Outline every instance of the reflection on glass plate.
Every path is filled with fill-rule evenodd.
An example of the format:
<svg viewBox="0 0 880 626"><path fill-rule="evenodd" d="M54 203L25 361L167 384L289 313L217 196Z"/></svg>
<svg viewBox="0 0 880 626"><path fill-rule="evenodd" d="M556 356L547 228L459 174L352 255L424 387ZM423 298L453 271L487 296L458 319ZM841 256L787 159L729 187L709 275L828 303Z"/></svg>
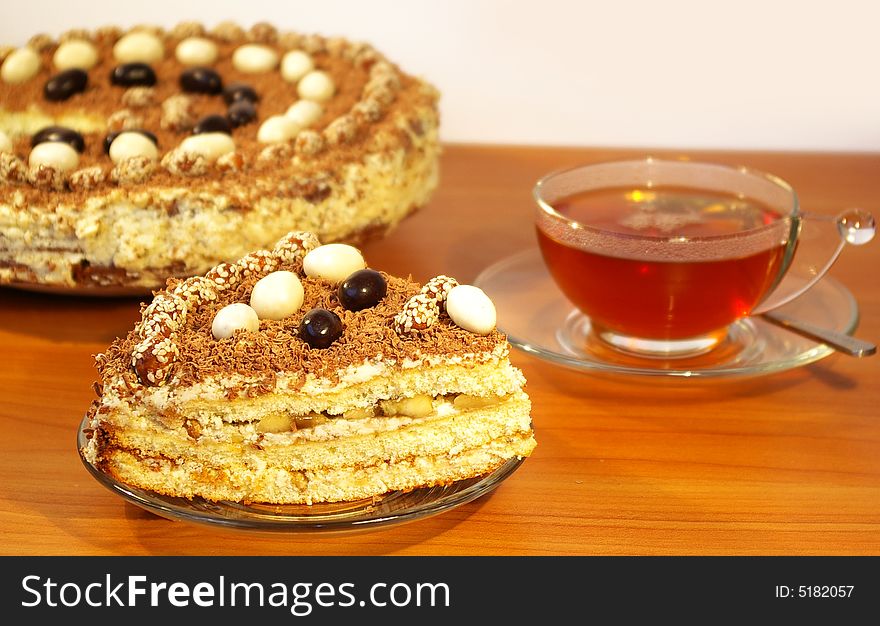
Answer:
<svg viewBox="0 0 880 626"><path fill-rule="evenodd" d="M589 319L574 308L557 287L546 269L539 251L535 248L507 257L484 270L473 282L487 293L496 305L499 330L507 334L511 344L542 359L573 369L603 373L651 376L694 377L741 377L768 374L808 364L831 354L833 349L781 328L758 317L741 320L730 327L727 338L719 347L704 355L683 359L651 359L627 355L607 347L591 335ZM777 310L794 319L849 334L855 330L858 322L858 309L856 301L846 287L826 276L801 296Z"/></svg>
<svg viewBox="0 0 880 626"><path fill-rule="evenodd" d="M233 502L213 502L198 498L192 500L164 496L123 484L94 467L80 452L80 458L93 477L111 491L131 503L167 519L235 529L293 533L312 532L348 532L374 529L416 520L439 514L472 501L492 491L518 468L524 459L516 458L510 460L493 472L480 477L456 482L445 486L417 489L407 492L392 492L383 496L351 502L300 505L244 504ZM89 423L84 419L77 432L77 450L81 451L86 442L84 431Z"/></svg>

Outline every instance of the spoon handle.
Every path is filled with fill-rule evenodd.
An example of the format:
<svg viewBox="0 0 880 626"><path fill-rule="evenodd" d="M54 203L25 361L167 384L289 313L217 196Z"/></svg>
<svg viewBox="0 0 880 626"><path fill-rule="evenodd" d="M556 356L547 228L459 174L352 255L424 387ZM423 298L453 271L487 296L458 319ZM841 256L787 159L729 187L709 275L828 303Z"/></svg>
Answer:
<svg viewBox="0 0 880 626"><path fill-rule="evenodd" d="M770 311L761 314L763 318L775 324L791 331L816 340L846 354L857 357L863 357L875 354L877 349L876 345L867 341L861 340L846 334L814 326L803 322L788 318L776 312Z"/></svg>

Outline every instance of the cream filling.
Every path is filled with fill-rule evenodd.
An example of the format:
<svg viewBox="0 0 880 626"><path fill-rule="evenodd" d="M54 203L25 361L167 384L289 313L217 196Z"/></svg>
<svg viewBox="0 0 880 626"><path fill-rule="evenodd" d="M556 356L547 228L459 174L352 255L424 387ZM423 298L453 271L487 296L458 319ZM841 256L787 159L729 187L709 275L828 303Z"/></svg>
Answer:
<svg viewBox="0 0 880 626"><path fill-rule="evenodd" d="M361 435L370 435L381 432L388 432L410 425L461 414L470 408L459 408L453 398L445 396L430 399L431 407L426 415L383 415L379 404L375 409L376 415L351 418L344 416L326 416L323 422L313 426L278 432L264 432L263 427L267 420L266 416L258 422L232 424L224 423L219 429L215 426L202 431L200 437L206 437L216 442L230 441L238 441L239 437L246 442L261 441L261 445L290 445L302 441L328 441ZM491 406L505 402L507 398L493 397L483 406ZM281 415L295 422L297 416ZM230 427L235 429L230 434Z"/></svg>
<svg viewBox="0 0 880 626"><path fill-rule="evenodd" d="M263 432L260 427L266 419L242 423L212 423L202 430L198 439L219 443L255 443L259 441L262 446L287 446L302 442L324 442L357 436L393 431L414 424L419 424L442 418L460 414L462 411L456 408L452 399L444 397L434 398L431 413L417 417L404 415L392 416L380 415L350 419L342 416L330 416L322 423L311 427L281 432ZM150 420L141 421L141 426L148 427ZM297 416L288 415L289 420Z"/></svg>

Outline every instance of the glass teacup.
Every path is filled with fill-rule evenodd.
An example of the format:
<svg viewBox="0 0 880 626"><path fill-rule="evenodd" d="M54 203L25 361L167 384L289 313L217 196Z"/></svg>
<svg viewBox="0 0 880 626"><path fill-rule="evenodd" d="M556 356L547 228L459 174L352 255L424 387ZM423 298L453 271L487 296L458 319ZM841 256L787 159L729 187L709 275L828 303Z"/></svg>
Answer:
<svg viewBox="0 0 880 626"><path fill-rule="evenodd" d="M713 350L726 336L728 327L739 319L775 308L797 297L823 276L846 243L865 243L873 237L874 225L871 215L858 209L833 218L802 214L794 188L778 177L745 168L706 163L648 158L587 165L550 174L537 182L533 193L537 204L536 227L541 253L552 276L566 297L590 319L591 334L614 349L642 356L669 358L692 356ZM821 261L815 262L818 246L806 243L805 228L811 221L833 235L833 243L822 251Z"/></svg>

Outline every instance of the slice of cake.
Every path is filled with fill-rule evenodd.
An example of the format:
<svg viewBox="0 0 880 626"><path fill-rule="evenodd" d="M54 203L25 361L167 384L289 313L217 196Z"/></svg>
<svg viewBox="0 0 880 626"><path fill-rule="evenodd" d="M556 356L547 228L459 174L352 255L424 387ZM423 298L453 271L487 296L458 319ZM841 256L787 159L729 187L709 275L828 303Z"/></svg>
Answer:
<svg viewBox="0 0 880 626"><path fill-rule="evenodd" d="M168 496L259 503L313 503L357 500L394 491L446 484L491 472L513 458L529 456L535 446L523 374L509 362L507 338L495 329L495 306L481 290L440 275L422 286L369 268L358 249L340 242L322 245L312 233L292 232L271 249L252 253L235 263L221 263L202 277L171 280L142 311L141 323L95 358L101 381L95 384L99 398L91 405L84 458L120 482Z"/></svg>
<svg viewBox="0 0 880 626"><path fill-rule="evenodd" d="M188 277L268 246L293 229L314 232L324 241L356 242L383 235L429 199L438 182L438 91L430 84L406 73L368 43L279 30L263 22L246 29L227 22L212 27L188 21L168 30L147 26L68 31L56 38L38 34L20 47L0 46L0 283L58 290L146 293L164 286L167 276Z"/></svg>

